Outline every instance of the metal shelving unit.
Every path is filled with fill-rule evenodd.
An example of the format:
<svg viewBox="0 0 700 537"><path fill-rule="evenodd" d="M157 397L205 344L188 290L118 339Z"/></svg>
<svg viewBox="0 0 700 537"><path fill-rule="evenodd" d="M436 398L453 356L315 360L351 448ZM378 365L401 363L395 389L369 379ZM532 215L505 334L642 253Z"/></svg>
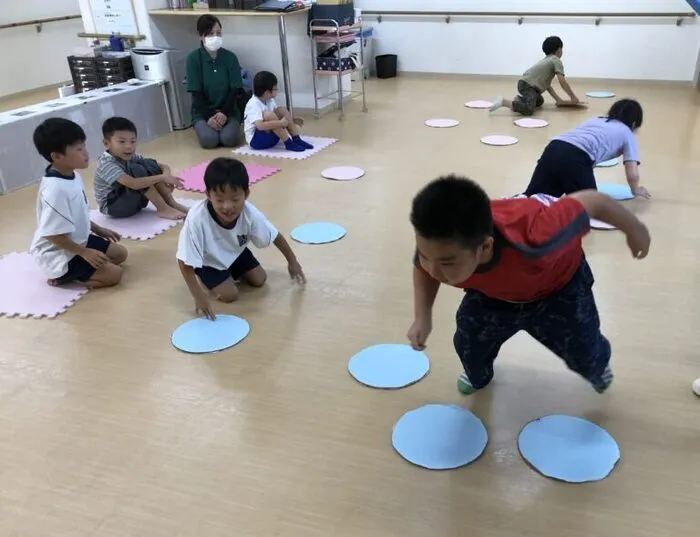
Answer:
<svg viewBox="0 0 700 537"><path fill-rule="evenodd" d="M362 22L349 26L341 26L333 19L314 19L309 22L312 64L314 99L314 114L316 118L320 117L318 102L322 99L334 97L337 101L337 105L340 111L340 120L344 120L345 112L345 99L351 100L357 97L362 97L363 112L367 112L365 84L365 68L364 47L362 43ZM317 80L320 77L337 76L337 89L326 94L319 95ZM342 58L341 51L344 47L359 41L359 64L355 63L349 58ZM328 69L319 69L319 49L324 46L326 51L335 46L336 56L325 58L332 66ZM353 90L351 80L347 89L343 88L343 77L357 72L359 76L360 90Z"/></svg>

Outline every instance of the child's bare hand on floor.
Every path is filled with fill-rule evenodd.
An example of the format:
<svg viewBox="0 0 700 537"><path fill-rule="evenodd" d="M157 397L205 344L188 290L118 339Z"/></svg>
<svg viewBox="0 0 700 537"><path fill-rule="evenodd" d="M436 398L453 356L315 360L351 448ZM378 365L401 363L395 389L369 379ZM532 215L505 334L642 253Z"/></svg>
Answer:
<svg viewBox="0 0 700 537"><path fill-rule="evenodd" d="M195 298L195 308L196 314L200 314L204 316L208 319L213 321L217 318L211 307L211 304L209 299L206 295L202 294Z"/></svg>
<svg viewBox="0 0 700 537"><path fill-rule="evenodd" d="M288 267L288 271L291 278L301 285L304 285L306 282L306 278L303 272L301 265L296 261L289 264Z"/></svg>

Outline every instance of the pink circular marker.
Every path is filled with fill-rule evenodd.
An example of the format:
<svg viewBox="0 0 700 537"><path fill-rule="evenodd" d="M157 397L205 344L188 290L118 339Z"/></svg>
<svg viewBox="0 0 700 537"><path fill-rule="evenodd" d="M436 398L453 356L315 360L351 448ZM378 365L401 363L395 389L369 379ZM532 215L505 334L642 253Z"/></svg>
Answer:
<svg viewBox="0 0 700 537"><path fill-rule="evenodd" d="M440 118L436 118L434 119L430 119L425 121L425 125L435 128L450 128L459 125L459 121L454 119Z"/></svg>
<svg viewBox="0 0 700 537"><path fill-rule="evenodd" d="M616 228L616 227L596 219L591 218L590 221L590 226L592 229L603 230L615 230L619 228Z"/></svg>
<svg viewBox="0 0 700 537"><path fill-rule="evenodd" d="M492 135L481 138L481 142L487 145L498 146L507 146L516 144L518 141L518 139L514 137L505 135Z"/></svg>
<svg viewBox="0 0 700 537"><path fill-rule="evenodd" d="M493 104L494 103L490 101L480 100L473 100L475 101L470 101L465 103L465 107L477 109L485 109L490 108Z"/></svg>
<svg viewBox="0 0 700 537"><path fill-rule="evenodd" d="M339 166L324 169L321 173L322 177L327 179L341 181L349 181L358 179L365 175L365 171L359 167L345 166Z"/></svg>
<svg viewBox="0 0 700 537"><path fill-rule="evenodd" d="M519 127L526 128L540 128L545 127L549 124L546 120L533 118L520 118L513 123Z"/></svg>

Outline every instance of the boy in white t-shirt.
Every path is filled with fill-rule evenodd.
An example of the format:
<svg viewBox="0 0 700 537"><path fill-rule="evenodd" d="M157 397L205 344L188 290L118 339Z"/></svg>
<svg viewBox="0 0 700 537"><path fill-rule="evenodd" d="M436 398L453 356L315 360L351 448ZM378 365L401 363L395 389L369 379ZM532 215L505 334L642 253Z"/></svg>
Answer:
<svg viewBox="0 0 700 537"><path fill-rule="evenodd" d="M195 310L211 320L215 318L208 295L199 282L223 302L232 302L238 298L237 281L241 280L254 287L261 287L266 282L267 274L247 246L249 242L259 248L275 245L287 260L289 276L301 284L306 282L302 268L288 242L255 206L247 200L249 193L249 178L245 166L238 160L222 157L213 160L207 167L204 176L207 199L201 201L190 208L180 233L176 257L183 277L195 301Z"/></svg>
<svg viewBox="0 0 700 537"><path fill-rule="evenodd" d="M277 105L274 98L277 93L277 79L274 74L266 71L261 71L256 74L253 81L253 94L246 106L244 116L244 130L247 143L254 150L264 150L274 147L282 140L287 150L301 153L314 147L299 136L299 127L303 125L301 118L293 118L290 112L284 107Z"/></svg>
<svg viewBox="0 0 700 537"><path fill-rule="evenodd" d="M32 138L37 151L50 163L40 185L36 203L37 228L32 241L30 251L46 274L50 285L61 285L78 281L91 288L108 287L119 283L122 276L122 269L119 265L127 259L127 249L115 243L121 239L120 234L91 222L89 218L89 206L82 180L76 170L88 168L89 156L85 146L86 136L82 128L74 122L60 118L51 118L38 125Z"/></svg>

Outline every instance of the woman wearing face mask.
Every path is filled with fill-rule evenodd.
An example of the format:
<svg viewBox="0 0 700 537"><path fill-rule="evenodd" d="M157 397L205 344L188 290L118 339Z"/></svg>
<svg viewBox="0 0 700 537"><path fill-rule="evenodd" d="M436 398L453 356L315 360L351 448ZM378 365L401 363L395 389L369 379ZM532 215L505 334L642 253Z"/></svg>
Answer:
<svg viewBox="0 0 700 537"><path fill-rule="evenodd" d="M200 144L204 148L209 149L221 146L232 147L237 144L240 134L241 112L238 108L237 101L243 86L239 61L234 53L222 47L221 26L220 20L213 15L205 14L197 20L197 29L201 43L200 47L189 54L187 58L187 88L192 97L192 123Z"/></svg>

